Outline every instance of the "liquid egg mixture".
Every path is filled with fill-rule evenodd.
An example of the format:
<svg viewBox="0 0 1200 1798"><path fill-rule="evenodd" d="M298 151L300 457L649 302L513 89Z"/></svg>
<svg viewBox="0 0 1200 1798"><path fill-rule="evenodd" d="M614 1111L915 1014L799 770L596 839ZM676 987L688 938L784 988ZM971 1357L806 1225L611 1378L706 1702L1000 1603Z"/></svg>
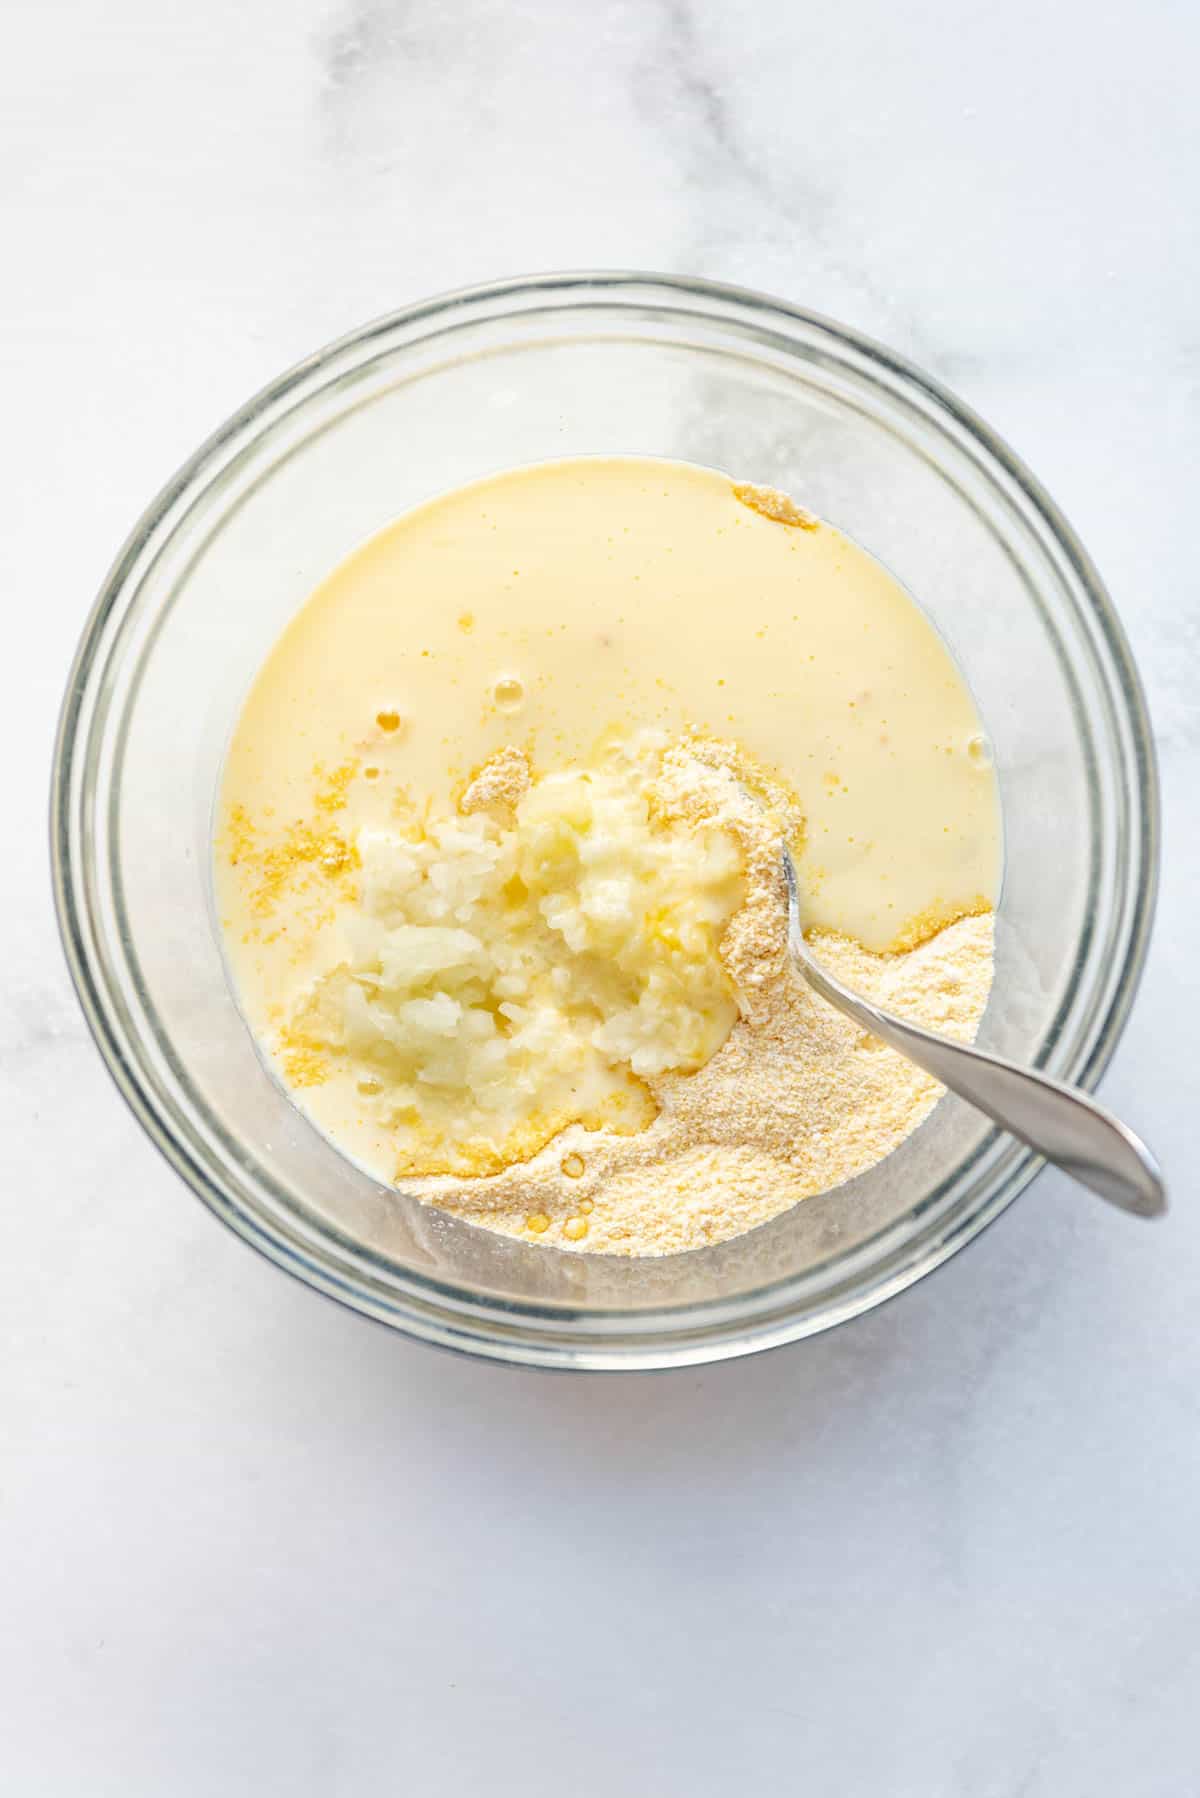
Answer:
<svg viewBox="0 0 1200 1798"><path fill-rule="evenodd" d="M240 713L223 772L214 843L215 898L240 1007L262 1052L299 1107L347 1156L384 1182L482 1226L568 1249L658 1255L721 1241L865 1170L896 1147L932 1109L943 1089L814 996L788 963L779 842L796 855L806 935L834 974L902 1015L963 1039L975 1035L990 990L1000 834L995 774L972 698L939 636L898 583L862 549L784 496L687 463L596 458L525 467L447 494L399 518L347 558L315 591L271 650Z"/></svg>

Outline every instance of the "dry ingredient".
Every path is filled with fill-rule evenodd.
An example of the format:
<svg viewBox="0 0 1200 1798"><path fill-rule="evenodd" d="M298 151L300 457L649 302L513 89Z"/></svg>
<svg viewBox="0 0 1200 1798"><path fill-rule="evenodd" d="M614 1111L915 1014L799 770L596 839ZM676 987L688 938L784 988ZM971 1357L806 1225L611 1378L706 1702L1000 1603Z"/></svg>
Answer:
<svg viewBox="0 0 1200 1798"><path fill-rule="evenodd" d="M802 1199L842 1184L886 1157L927 1116L943 1092L942 1086L813 995L786 957L786 921L778 854L779 830L796 826L781 789L751 795L745 765L729 745L684 742L667 751L660 783L666 803L679 817L723 826L743 847L746 897L725 933L720 953L738 994L740 1014L723 1046L697 1073L664 1074L649 1081L660 1114L641 1134L619 1137L570 1128L529 1161L483 1181L419 1181L407 1190L474 1224L565 1249L642 1256L671 1254L719 1242L765 1222ZM983 907L946 924L905 952L880 955L830 931L811 938L819 957L848 985L911 1020L967 1041L974 1036L986 1004L992 976L993 918Z"/></svg>

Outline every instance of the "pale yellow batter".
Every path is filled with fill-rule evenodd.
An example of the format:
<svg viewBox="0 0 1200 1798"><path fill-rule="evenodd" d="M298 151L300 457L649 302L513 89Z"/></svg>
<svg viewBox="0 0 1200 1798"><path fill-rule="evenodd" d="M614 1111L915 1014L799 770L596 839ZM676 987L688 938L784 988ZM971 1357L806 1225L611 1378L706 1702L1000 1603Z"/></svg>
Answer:
<svg viewBox="0 0 1200 1798"><path fill-rule="evenodd" d="M785 786L804 821L800 867L807 922L879 956L924 942L941 925L989 911L999 878L998 798L980 720L942 641L898 584L859 547L783 499L690 464L593 458L520 469L444 496L397 520L333 571L281 637L250 692L227 756L214 861L218 909L246 1019L313 1117L357 1159L389 1179L422 1170L422 1031L441 1032L455 1054L470 1015L483 1038L489 1009L507 1040L532 1026L529 982L502 1020L510 968L444 941L452 986L387 986L387 1033L403 1029L404 1076L416 1098L402 1146L378 1079L359 1064L329 1069L314 994L327 1012L346 969L373 1002L379 995L379 931L431 927L430 906L409 910L403 882L447 879L428 843L449 831L451 865L489 856L495 894L471 888L471 928L486 935L514 890L498 877L545 812L575 799L553 781L514 812L523 782L596 767L598 742L629 763L628 743L649 741L651 759L682 738L726 741ZM678 1082L715 1053L747 1008L726 954L720 969L715 948L741 894L713 836L693 879L652 798L638 849L642 883L681 868L705 907L694 960L681 971L670 931L672 1009L692 1005L688 1057L653 1063ZM636 995L665 972L657 937L620 942L634 986L600 993L605 1050L623 1073L577 1111L597 1149L614 1129L650 1147L663 1093L630 1070L628 1041L653 1062ZM488 1172L539 1153L571 1113L560 1092L522 1148L462 1164ZM574 950L552 979L573 999L595 972L597 946L572 925ZM567 889L535 900L542 911L593 905L572 862ZM396 838L425 842L419 874L395 873ZM500 1228L525 1228L519 1192L502 1216L480 1218ZM674 919L687 895L659 891L656 914ZM482 801L458 808L465 789L486 764ZM990 963L990 921L969 940ZM512 1060L495 1070L498 1092L514 1081ZM960 1021L973 1030L986 981ZM434 1174L460 1165L443 1153L425 1164Z"/></svg>

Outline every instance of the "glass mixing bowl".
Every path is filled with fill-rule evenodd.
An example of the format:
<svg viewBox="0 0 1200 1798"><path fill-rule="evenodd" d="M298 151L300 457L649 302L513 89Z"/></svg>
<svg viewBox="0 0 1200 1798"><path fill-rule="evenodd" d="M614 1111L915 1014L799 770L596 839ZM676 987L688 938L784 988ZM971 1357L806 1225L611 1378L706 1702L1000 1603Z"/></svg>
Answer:
<svg viewBox="0 0 1200 1798"><path fill-rule="evenodd" d="M215 435L152 503L117 559L85 631L64 701L51 802L56 895L68 959L88 1020L119 1087L162 1152L218 1216L282 1267L324 1292L415 1337L506 1361L575 1368L646 1368L702 1362L781 1344L848 1318L906 1287L976 1236L1037 1173L1038 1160L952 1098L877 1168L736 1240L675 1257L639 1260L574 1254L492 1235L381 1186L342 1159L291 1105L260 1064L227 985L210 894L210 828L221 757L250 679L286 620L347 550L413 503L495 470L563 455L624 452L692 460L790 491L884 561L930 613L967 675L994 745L1007 831L995 988L979 1039L986 1047L1090 1087L1118 1040L1144 957L1155 889L1158 808L1153 750L1139 682L1111 603L1071 529L1020 462L958 401L902 360L835 324L765 297L698 281L604 274L542 277L488 286L403 310L324 349L266 389Z"/></svg>

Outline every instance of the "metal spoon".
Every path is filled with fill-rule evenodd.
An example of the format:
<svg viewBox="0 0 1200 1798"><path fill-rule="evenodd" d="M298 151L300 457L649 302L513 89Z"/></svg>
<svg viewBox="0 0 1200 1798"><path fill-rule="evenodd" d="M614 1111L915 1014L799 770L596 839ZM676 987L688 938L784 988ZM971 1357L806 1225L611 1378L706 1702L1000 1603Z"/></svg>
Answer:
<svg viewBox="0 0 1200 1798"><path fill-rule="evenodd" d="M806 945L800 922L796 871L788 846L782 846L782 860L788 899L788 938L791 957L809 984L821 997L979 1109L1021 1141L1114 1205L1141 1217L1155 1217L1166 1211L1166 1187L1158 1164L1146 1145L1114 1116L1083 1093L1049 1077L899 1019L850 991L821 967Z"/></svg>

